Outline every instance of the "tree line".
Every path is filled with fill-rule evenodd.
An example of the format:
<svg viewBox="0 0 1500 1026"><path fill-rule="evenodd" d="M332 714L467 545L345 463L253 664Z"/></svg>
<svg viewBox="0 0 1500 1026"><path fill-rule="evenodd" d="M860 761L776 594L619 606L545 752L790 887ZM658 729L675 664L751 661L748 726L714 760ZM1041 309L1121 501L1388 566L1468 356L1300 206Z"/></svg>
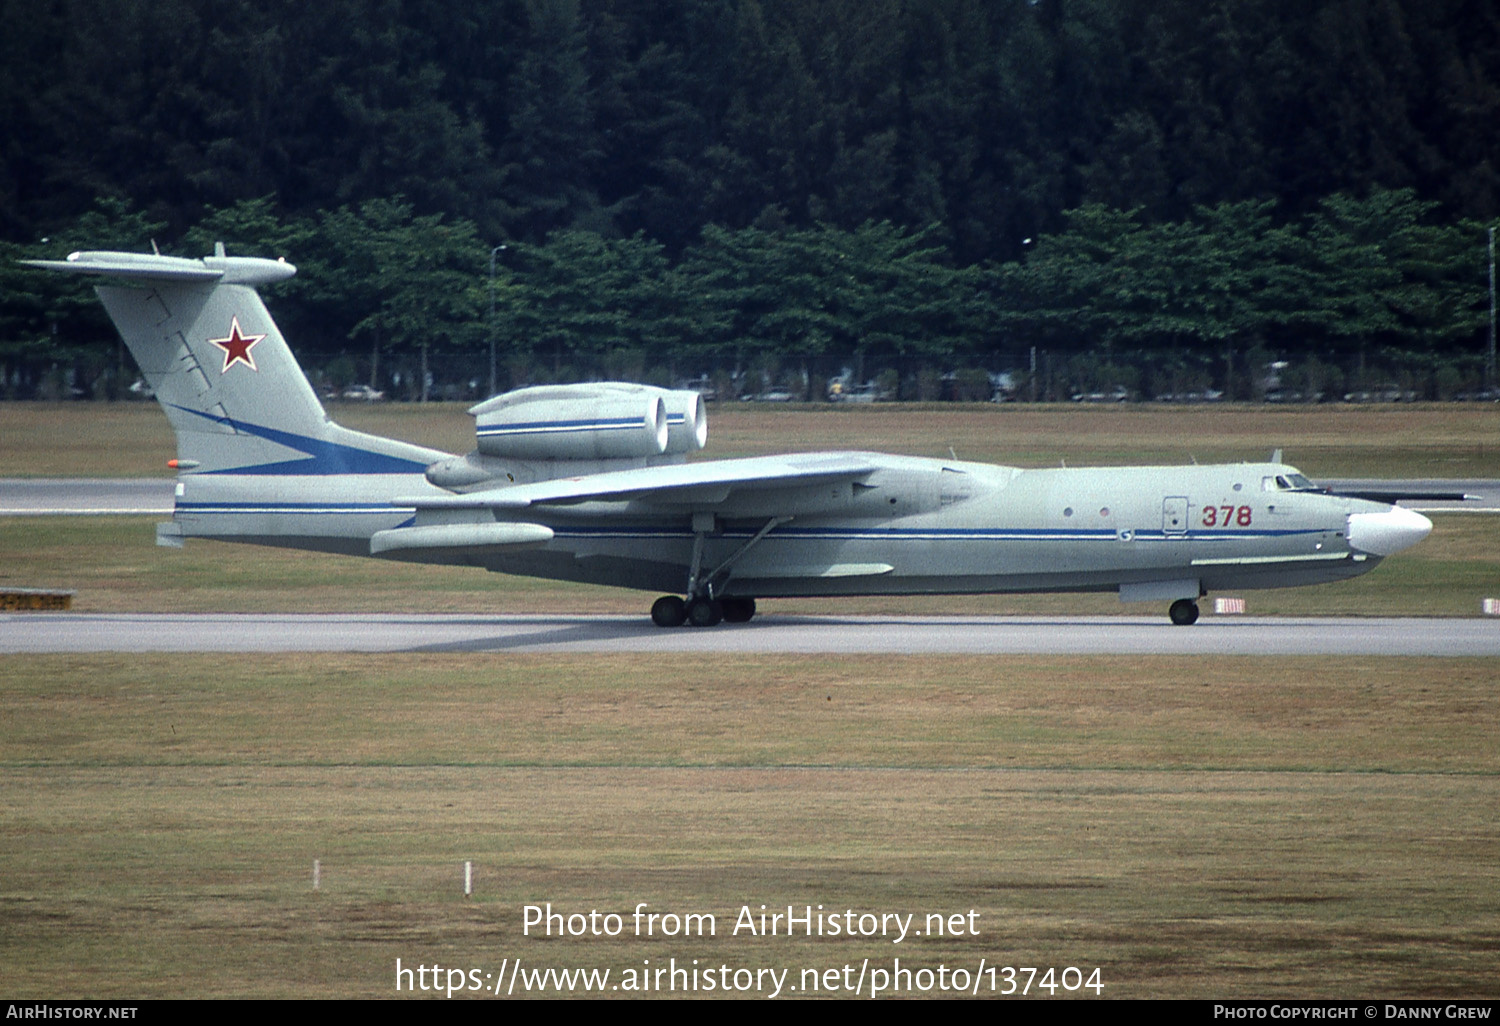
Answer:
<svg viewBox="0 0 1500 1026"><path fill-rule="evenodd" d="M716 373L724 391L784 389L801 398L820 398L818 383L851 368L859 381L884 374L888 392L907 398L940 398L942 372L971 371L950 379L949 395L987 398L973 371L1015 371L1019 397L1050 399L1117 389L1154 398L1221 390L1233 398L1261 398L1274 379L1283 395L1308 398L1393 384L1425 398L1449 398L1482 388L1488 305L1487 225L1477 221L1446 222L1411 190L1377 190L1364 197L1336 193L1299 218L1280 217L1273 201L1228 202L1197 208L1184 220L1148 221L1142 212L1092 204L1065 212L1062 230L1037 237L1017 259L955 265L936 225L915 232L882 220L854 226L708 228L678 253L642 232L623 237L576 229L557 230L541 242L488 243L472 220L420 214L410 202L388 198L287 218L269 197L211 210L169 249L181 255L201 255L223 240L234 254L286 257L300 267L297 278L266 290L269 304L306 364L331 387L361 381L426 398L432 382L466 398L488 391L492 350L498 389L542 381L627 378L667 384ZM65 385L101 395L119 395L130 377L109 325L83 282L30 270L15 261L87 248L149 249L169 227L121 202L104 200L56 237L32 246L0 242L0 372L9 395L58 394Z"/></svg>
<svg viewBox="0 0 1500 1026"><path fill-rule="evenodd" d="M1390 382L1435 397L1477 389L1485 285L1482 234L1500 214L1500 10L1486 0L608 0L325 0L0 0L0 241L8 258L114 245L199 254L218 238L246 251L287 255L304 273L271 298L290 335L331 380L368 380L409 394L431 374L488 387L490 343L498 352L497 385L571 375L668 376L749 369L760 382L804 387L849 365L902 394L929 397L954 370L976 391L984 370L1020 369L1022 395L1264 393L1279 363L1279 395L1328 394ZM119 391L129 369L87 293L4 267L0 345L5 394Z"/></svg>
<svg viewBox="0 0 1500 1026"><path fill-rule="evenodd" d="M1135 211L1148 223L1186 221L1201 206L1275 198L1279 218L1306 216L1328 195L1411 188L1455 219L1500 216L1500 8L1483 0L470 0L0 0L0 237L19 243L58 233L102 196L127 199L178 236L213 210L268 195L286 218L402 195L416 213L471 221L484 239L541 245L559 229L658 240L673 258L698 241L705 226L853 230L870 221L926 232L960 266L1019 258L1026 240L1063 229L1062 212L1092 205Z"/></svg>

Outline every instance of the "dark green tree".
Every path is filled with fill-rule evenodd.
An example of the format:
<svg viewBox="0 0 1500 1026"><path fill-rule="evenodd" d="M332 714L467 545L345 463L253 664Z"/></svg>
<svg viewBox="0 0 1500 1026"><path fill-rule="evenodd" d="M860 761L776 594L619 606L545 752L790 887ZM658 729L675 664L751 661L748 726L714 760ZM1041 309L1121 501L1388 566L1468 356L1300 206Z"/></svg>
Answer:
<svg viewBox="0 0 1500 1026"><path fill-rule="evenodd" d="M499 333L512 353L530 355L541 370L555 377L565 376L565 365L576 357L595 369L612 353L627 351L641 354L641 359L654 363L670 359L684 347L690 321L662 245L639 235L624 239L608 239L590 231L555 232L542 247L515 243L506 257L507 278L503 285Z"/></svg>
<svg viewBox="0 0 1500 1026"><path fill-rule="evenodd" d="M349 339L365 339L370 347L370 383L380 385L382 354L391 354L406 371L413 398L426 399L431 351L476 358L485 336L482 314L486 301L483 273L487 254L470 221L448 221L440 215L416 216L410 204L399 199L370 201L357 208L341 208L319 218L307 267L306 302L321 308L323 323L339 325Z"/></svg>

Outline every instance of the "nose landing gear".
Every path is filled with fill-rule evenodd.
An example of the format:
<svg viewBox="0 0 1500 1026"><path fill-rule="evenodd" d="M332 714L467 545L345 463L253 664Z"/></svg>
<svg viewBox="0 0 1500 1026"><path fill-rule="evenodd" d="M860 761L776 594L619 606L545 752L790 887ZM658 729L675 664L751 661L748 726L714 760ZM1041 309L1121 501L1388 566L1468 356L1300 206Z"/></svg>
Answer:
<svg viewBox="0 0 1500 1026"><path fill-rule="evenodd" d="M1190 599L1183 598L1173 602L1169 609L1169 616L1173 624L1181 626L1191 625L1198 620L1200 613L1197 603Z"/></svg>

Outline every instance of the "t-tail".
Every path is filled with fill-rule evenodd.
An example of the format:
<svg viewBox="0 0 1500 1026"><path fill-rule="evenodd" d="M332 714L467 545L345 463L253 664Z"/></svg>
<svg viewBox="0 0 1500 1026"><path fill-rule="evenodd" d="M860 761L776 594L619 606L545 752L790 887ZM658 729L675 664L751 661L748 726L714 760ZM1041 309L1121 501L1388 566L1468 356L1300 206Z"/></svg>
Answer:
<svg viewBox="0 0 1500 1026"><path fill-rule="evenodd" d="M255 288L292 277L297 269L283 260L227 256L221 243L213 256L197 259L105 251L72 253L65 261L27 261L41 268L127 280L128 284L97 286L97 293L170 421L176 437L179 482L173 522L158 526L159 543L178 546L186 535L367 554L372 533L410 523L414 510L393 506L390 497L436 491L423 476L428 466L450 454L343 428L330 420Z"/></svg>

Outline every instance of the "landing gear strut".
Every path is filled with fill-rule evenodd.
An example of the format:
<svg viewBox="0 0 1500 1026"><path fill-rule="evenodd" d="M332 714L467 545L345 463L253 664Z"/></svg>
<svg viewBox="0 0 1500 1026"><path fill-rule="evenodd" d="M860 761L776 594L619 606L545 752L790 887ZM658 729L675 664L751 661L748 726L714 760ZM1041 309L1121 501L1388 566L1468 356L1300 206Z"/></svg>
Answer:
<svg viewBox="0 0 1500 1026"><path fill-rule="evenodd" d="M1183 598L1176 601L1169 607L1169 616L1173 624L1181 626L1191 625L1198 620L1200 612L1197 603L1190 599Z"/></svg>
<svg viewBox="0 0 1500 1026"><path fill-rule="evenodd" d="M721 585L735 563L779 525L791 517L772 517L733 554L707 573L703 573L704 544L707 536L718 531L716 518L710 513L693 514L692 525L694 542L689 564L687 597L663 596L653 604L651 614L653 622L662 627L675 627L686 623L702 627L715 626L721 622L742 623L750 621L755 616L756 606L754 597L734 597L716 598L714 594L716 584Z"/></svg>

